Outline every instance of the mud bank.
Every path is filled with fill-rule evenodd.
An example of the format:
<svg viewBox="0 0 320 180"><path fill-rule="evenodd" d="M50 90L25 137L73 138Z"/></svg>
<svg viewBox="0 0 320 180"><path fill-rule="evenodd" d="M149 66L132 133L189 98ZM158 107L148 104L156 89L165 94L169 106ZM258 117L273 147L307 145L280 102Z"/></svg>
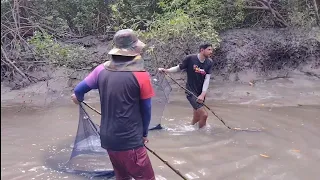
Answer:
<svg viewBox="0 0 320 180"><path fill-rule="evenodd" d="M241 72L241 71L250 69L260 74L268 75L270 72L282 70L286 71L289 69L299 69L304 66L308 65L312 68L316 69L320 67L320 28L314 28L309 30L301 29L248 29L232 30L221 33L222 40L221 45L218 49L214 58L214 62L216 63L215 70L221 74L228 76L228 74Z"/></svg>
<svg viewBox="0 0 320 180"><path fill-rule="evenodd" d="M258 75L251 71L243 72L239 74L239 80L235 82L223 80L223 77L215 77L211 79L209 92L206 98L215 104L235 104L259 106L290 106L313 105L320 105L320 78L313 76L309 76L297 70L287 73L285 77L279 77L277 72L273 73L275 78L268 78ZM80 80L86 76L88 72L77 73L78 79L68 79L63 76L58 75L68 70L64 69L57 72L56 77L46 82L39 82L28 87L17 90L11 90L3 85L1 87L1 107L10 106L21 106L21 108L28 106L37 106L41 107L48 106L58 106L70 104L71 100L69 96L73 93L73 89ZM174 104L185 103L184 91L178 87L175 83L168 78L173 90L170 96L170 103ZM86 101L90 103L97 103L99 99L98 93L95 89L86 95ZM183 74L171 74L182 85L184 85L186 76ZM320 73L320 69L314 72L316 73Z"/></svg>

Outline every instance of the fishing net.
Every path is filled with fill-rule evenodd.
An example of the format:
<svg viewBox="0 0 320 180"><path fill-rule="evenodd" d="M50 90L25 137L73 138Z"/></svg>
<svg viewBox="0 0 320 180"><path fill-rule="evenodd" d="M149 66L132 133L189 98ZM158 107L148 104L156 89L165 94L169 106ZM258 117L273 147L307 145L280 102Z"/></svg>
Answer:
<svg viewBox="0 0 320 180"><path fill-rule="evenodd" d="M72 151L71 156L69 160L65 165L63 169L69 173L85 175L85 176L94 177L100 176L101 177L110 178L114 176L114 173L111 162L109 158L106 150L102 148L99 135L99 125L93 122L82 103L79 107L79 119L78 128ZM151 121L149 126L149 130L155 130L162 129L161 121L166 104L168 103L169 95L172 89L166 78L164 74L159 73L151 77L151 81L155 92L155 96L152 100L152 116Z"/></svg>

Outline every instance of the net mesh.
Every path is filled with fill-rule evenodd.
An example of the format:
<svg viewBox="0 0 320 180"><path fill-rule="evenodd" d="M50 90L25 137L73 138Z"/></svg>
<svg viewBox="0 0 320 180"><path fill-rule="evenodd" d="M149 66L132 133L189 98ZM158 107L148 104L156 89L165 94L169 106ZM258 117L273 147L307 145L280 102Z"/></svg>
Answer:
<svg viewBox="0 0 320 180"><path fill-rule="evenodd" d="M99 125L94 123L85 109L83 105L79 105L79 119L78 128L71 155L69 160L63 168L65 172L80 174L87 176L94 177L101 176L105 177L110 178L114 177L114 173L111 162L108 155L106 150L101 147L99 132ZM172 89L164 74L159 73L154 76L151 76L152 85L155 91L155 97L152 98L152 116L151 121L149 126L149 130L157 130L162 129L161 121L166 104L168 103L169 95Z"/></svg>

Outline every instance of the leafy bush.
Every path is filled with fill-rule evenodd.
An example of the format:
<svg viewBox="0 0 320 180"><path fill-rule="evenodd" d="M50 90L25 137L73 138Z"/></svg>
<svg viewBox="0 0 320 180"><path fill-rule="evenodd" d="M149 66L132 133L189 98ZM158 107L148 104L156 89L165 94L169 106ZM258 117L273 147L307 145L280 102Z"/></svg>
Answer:
<svg viewBox="0 0 320 180"><path fill-rule="evenodd" d="M34 36L27 41L33 46L35 51L35 55L39 59L43 59L48 60L48 63L53 64L59 66L74 67L78 67L78 64L82 63L80 61L84 61L89 58L88 57L87 51L82 47L70 45L62 45L56 41L54 40L53 36L47 33L35 32Z"/></svg>
<svg viewBox="0 0 320 180"><path fill-rule="evenodd" d="M167 0L160 0L159 6L162 7L164 12L170 12L175 11L180 9L189 15L194 17L198 17L198 20L204 22L204 24L209 21L212 23L208 26L212 26L215 30L220 31L225 29L232 28L238 25L243 22L244 17L244 13L242 10L243 0L173 0L175 1Z"/></svg>
<svg viewBox="0 0 320 180"><path fill-rule="evenodd" d="M181 61L184 56L198 51L198 47L202 42L211 43L214 48L219 47L220 39L217 31L232 26L232 23L236 24L242 20L242 15L238 11L235 16L231 10L227 12L227 8L224 8L225 2L221 0L217 0L211 1L207 0L177 0L173 1L165 0L160 0L159 5L162 9L160 13L154 15L153 20L146 26L148 27L145 31L137 30L142 38L150 41L151 47L146 52L146 57L151 59L149 66L151 67L160 66L165 67L172 66ZM220 14L228 15L229 16L224 16Z"/></svg>

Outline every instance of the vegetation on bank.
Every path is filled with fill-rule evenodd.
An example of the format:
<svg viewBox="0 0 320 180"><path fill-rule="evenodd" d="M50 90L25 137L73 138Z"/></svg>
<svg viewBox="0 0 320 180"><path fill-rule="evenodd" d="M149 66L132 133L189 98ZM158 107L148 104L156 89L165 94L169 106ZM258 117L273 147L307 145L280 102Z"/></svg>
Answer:
<svg viewBox="0 0 320 180"><path fill-rule="evenodd" d="M152 0L148 1L142 0L59 0L1 0L1 81L16 81L27 80L33 82L42 80L30 75L31 72L49 64L56 66L64 66L76 69L92 58L94 53L88 52L84 47L63 43L66 39L83 37L91 35L98 36L104 41L109 41L117 30L124 28L131 28L137 31L142 39L150 45L145 53L151 60L150 66L171 66L183 55L188 54L194 51L194 46L204 41L210 42L218 48L221 41L219 33L230 29L254 27L267 28L308 27L317 26L320 21L317 0L234 0Z"/></svg>

